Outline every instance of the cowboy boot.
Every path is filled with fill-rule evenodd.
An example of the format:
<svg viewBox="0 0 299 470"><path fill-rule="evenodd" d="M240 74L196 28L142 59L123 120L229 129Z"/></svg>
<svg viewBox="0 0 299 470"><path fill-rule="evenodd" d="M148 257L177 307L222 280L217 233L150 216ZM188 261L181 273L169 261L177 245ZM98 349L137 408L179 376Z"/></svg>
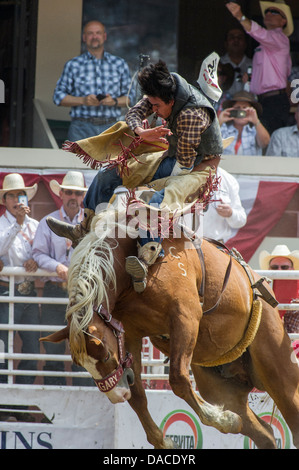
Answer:
<svg viewBox="0 0 299 470"><path fill-rule="evenodd" d="M84 215L83 219L81 223L76 225L69 224L65 222L60 221L52 217L47 217L46 221L51 230L57 235L71 240L73 248L77 246L80 241L90 230L91 223L95 213L93 210L86 208L84 210Z"/></svg>
<svg viewBox="0 0 299 470"><path fill-rule="evenodd" d="M147 282L148 266L152 266L160 254L162 250L162 246L160 243L152 241L147 243L143 246L138 245L138 257L134 256L130 256L126 258L126 263L125 267L127 273L131 275L133 281L133 285L134 289L137 293L141 293L145 290Z"/></svg>

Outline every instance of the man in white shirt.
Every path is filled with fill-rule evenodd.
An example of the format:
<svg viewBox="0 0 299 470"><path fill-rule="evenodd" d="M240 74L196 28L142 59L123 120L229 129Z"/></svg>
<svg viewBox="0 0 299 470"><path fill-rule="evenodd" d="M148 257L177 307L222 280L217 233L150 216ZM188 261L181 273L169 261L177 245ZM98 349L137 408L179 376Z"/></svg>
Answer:
<svg viewBox="0 0 299 470"><path fill-rule="evenodd" d="M6 207L6 210L0 218L0 256L4 267L10 266L15 267L24 267L28 273L36 271L37 267L37 263L32 259L32 244L38 225L37 221L29 217L30 209L27 202L33 198L37 191L37 185L30 187L26 187L22 175L15 173L5 175L3 182L3 187L0 191L0 203ZM40 324L38 304L23 303L14 303L14 323L21 324ZM19 332L22 342L22 353L26 353L35 354L39 353L39 332L21 331ZM16 277L14 296L36 296L33 278L27 277ZM2 274L0 277L0 296L8 296L9 292L9 278ZM4 324L8 323L9 309L9 303L0 303L0 322ZM18 370L36 370L37 366L37 361L21 360L18 366ZM31 384L35 381L35 376L16 376L16 383L24 383ZM0 331L0 339L5 343L5 350L7 353L8 335L8 331ZM0 382L6 383L8 378L4 375L0 375ZM27 196L27 201L20 202L19 197ZM1 369L7 368L7 362L0 364Z"/></svg>
<svg viewBox="0 0 299 470"><path fill-rule="evenodd" d="M213 198L214 202L209 203L208 209L203 216L203 236L226 243L233 235L234 230L242 227L246 224L247 218L245 210L242 205L239 194L239 185L236 179L229 173L218 166L217 171L217 177L220 177L220 184L218 190L214 193Z"/></svg>

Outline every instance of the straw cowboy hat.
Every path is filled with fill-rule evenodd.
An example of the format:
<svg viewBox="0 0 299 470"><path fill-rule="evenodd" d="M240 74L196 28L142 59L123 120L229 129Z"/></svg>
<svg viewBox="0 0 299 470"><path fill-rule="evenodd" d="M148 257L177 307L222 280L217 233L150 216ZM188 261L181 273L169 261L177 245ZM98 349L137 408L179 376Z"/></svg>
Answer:
<svg viewBox="0 0 299 470"><path fill-rule="evenodd" d="M83 173L74 171L70 171L68 172L67 172L63 179L62 183L60 184L55 180L51 180L50 183L50 187L54 194L58 196L61 189L69 189L77 191L87 191L88 189L85 185Z"/></svg>
<svg viewBox="0 0 299 470"><path fill-rule="evenodd" d="M293 266L295 270L299 270L299 250L297 250L290 252L290 251L286 245L277 245L273 250L271 254L268 251L264 250L260 253L259 258L260 268L263 270L268 270L269 268L269 264L272 259L278 257L285 257L291 260L293 264Z"/></svg>
<svg viewBox="0 0 299 470"><path fill-rule="evenodd" d="M265 11L269 8L275 8L280 10L285 16L287 20L287 23L283 31L286 36L290 36L293 32L294 31L294 27L292 15L290 7L286 4L284 0L277 0L272 2L266 1L260 1L260 7L262 12L263 18L265 15Z"/></svg>
<svg viewBox="0 0 299 470"><path fill-rule="evenodd" d="M0 191L0 203L3 204L3 198L4 194L10 191L22 191L26 192L26 193L28 200L31 200L35 195L39 186L35 183L32 187L26 187L24 181L23 177L20 174L16 173L12 173L5 176L3 182L3 187Z"/></svg>
<svg viewBox="0 0 299 470"><path fill-rule="evenodd" d="M227 100L223 102L223 109L231 108L236 103L234 102L241 101L248 102L250 105L256 109L258 115L262 115L262 107L260 103L258 103L253 94L244 90L243 90L234 94L232 98Z"/></svg>

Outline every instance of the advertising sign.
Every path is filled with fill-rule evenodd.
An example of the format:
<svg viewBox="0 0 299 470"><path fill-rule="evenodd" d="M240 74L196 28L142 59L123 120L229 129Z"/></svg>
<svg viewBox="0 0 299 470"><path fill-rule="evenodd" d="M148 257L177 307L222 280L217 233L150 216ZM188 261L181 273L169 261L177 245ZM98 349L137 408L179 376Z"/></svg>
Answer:
<svg viewBox="0 0 299 470"><path fill-rule="evenodd" d="M154 420L163 432L163 436L171 438L177 448L190 450L213 449L255 449L256 447L252 440L242 434L223 434L213 427L203 425L194 411L181 399L175 396L171 391L165 390L146 390L149 410ZM258 416L272 426L278 449L294 449L291 433L284 419L277 408L273 408L273 402L267 394L255 391L249 394L249 406ZM144 430L136 416L129 406L121 405L117 410L117 423L115 428L116 436L116 449L152 449L151 445L147 442Z"/></svg>
<svg viewBox="0 0 299 470"><path fill-rule="evenodd" d="M163 432L163 437L170 437L177 446L181 449L202 449L202 432L197 418L196 418L189 412L185 410L181 409L179 410L175 410L167 414L167 415L162 421L160 428Z"/></svg>

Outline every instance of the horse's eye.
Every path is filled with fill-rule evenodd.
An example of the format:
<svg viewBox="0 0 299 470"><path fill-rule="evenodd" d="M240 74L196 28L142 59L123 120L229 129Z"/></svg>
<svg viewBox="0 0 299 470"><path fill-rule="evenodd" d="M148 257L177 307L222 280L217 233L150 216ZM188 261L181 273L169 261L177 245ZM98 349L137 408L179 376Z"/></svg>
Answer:
<svg viewBox="0 0 299 470"><path fill-rule="evenodd" d="M110 358L110 354L108 351L107 354L104 358L103 361L104 363L108 361Z"/></svg>

